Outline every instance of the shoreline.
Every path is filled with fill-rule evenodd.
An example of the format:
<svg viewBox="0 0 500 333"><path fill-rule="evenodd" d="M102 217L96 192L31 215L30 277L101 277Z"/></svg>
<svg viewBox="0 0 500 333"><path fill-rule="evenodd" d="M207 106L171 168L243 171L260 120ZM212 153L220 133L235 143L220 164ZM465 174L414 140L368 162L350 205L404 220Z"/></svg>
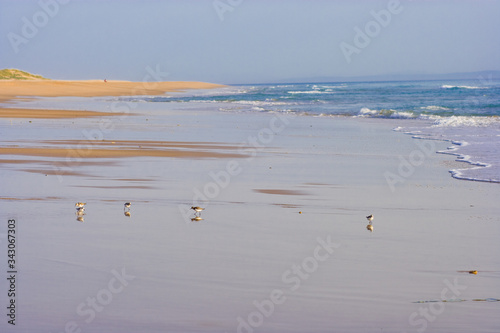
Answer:
<svg viewBox="0 0 500 333"><path fill-rule="evenodd" d="M261 327L268 332L283 332L282 317L295 327L288 332L327 331L335 320L338 330L348 332L368 331L376 325L394 333L413 328L407 322L424 304L414 302L438 299L445 281L468 287L459 296L463 299L497 298L498 279L491 279L496 262L494 252L498 237L495 227L499 220L495 202L500 188L479 183L459 181L449 177L445 163L450 163L450 156L435 153L420 141L392 130L398 122L370 118L298 117L265 113L225 113L201 104L138 103L133 117L102 118L113 123L108 127L95 118L32 121L0 119L3 133L2 149L18 149L27 155L0 154L0 166L4 174L0 201L8 215L21 220L26 281L39 281L22 285L24 300L22 331L35 331L41 322L28 318L48 318L57 312L61 319L44 325L45 331L58 331L64 322L75 319L75 309L84 299L82 295L105 295L99 291L111 281L106 272L113 267L124 267L129 276L137 276L123 297L116 297L117 316L101 316L89 330L115 327L117 320L144 323L144 315L133 309L148 307L160 320L146 327L148 331L174 330L189 332L200 331L199 318L207 314L219 325L211 331L236 331L238 320L258 312L252 303L267 304L264 298L274 290L282 290L288 302ZM439 318L448 327L469 329L466 309L449 302L456 316ZM491 322L497 310L490 302L476 302L484 307L473 323ZM315 258L318 238L339 246ZM84 215L75 211L74 202L88 202ZM392 189L384 174L392 173L399 180ZM359 313L367 312L378 319L358 321ZM374 214L373 232L366 229L368 214ZM205 209L197 219L190 207L198 205ZM289 267L298 267L309 279L302 278ZM183 154L179 159L155 154L162 153ZM437 149L445 149L445 142L432 141ZM40 306L43 299L51 299L51 308ZM175 323L176 318L186 318L181 329ZM201 158L185 154L218 154ZM99 105L94 110L107 111L105 103ZM56 107L71 109L63 100ZM478 270L478 275L456 272ZM125 212L125 201L133 205Z"/></svg>

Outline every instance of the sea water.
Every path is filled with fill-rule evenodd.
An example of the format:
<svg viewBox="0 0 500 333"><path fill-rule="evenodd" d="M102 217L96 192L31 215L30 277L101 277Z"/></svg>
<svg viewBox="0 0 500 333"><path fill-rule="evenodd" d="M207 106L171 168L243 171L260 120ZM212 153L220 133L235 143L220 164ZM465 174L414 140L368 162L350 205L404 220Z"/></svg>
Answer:
<svg viewBox="0 0 500 333"><path fill-rule="evenodd" d="M219 111L230 112L248 112L291 113L301 116L329 117L334 116L392 119L406 119L414 120L394 129L422 138L450 141L450 148L440 152L456 155L458 161L467 162L463 169L454 169L449 171L455 178L475 181L500 182L500 80L484 77L473 80L370 82L276 84L242 85L212 90L192 91L165 96L120 98L127 101L161 103L202 103L217 107Z"/></svg>

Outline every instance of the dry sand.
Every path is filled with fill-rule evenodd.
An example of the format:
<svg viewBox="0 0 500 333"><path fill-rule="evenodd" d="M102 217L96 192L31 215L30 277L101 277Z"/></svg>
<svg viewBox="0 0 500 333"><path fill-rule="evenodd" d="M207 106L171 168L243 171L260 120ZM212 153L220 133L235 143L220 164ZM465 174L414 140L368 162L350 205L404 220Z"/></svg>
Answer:
<svg viewBox="0 0 500 333"><path fill-rule="evenodd" d="M167 92L174 92L192 89L209 89L223 87L222 85L200 82L189 82L185 81L169 82L155 82L105 81L99 80L73 81L49 80L0 80L0 103L4 103L29 97L84 97L117 96L161 95ZM65 118L76 118L102 116L121 115L118 113L111 113L87 111L55 110L38 110L6 108L0 108L0 117L7 118L40 118L44 119Z"/></svg>
<svg viewBox="0 0 500 333"><path fill-rule="evenodd" d="M179 81L165 82L142 82L120 81L109 81L105 82L101 80L70 81L56 80L32 80L28 81L12 80L0 81L0 102L23 96L58 97L66 96L81 97L116 96L158 95L162 95L166 92L170 92L194 89L209 89L223 87L222 85L200 82Z"/></svg>

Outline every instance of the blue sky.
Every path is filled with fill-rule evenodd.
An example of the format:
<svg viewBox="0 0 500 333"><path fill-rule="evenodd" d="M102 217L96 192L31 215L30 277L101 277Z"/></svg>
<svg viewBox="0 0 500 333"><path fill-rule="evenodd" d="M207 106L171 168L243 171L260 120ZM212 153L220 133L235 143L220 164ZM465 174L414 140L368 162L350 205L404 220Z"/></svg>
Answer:
<svg viewBox="0 0 500 333"><path fill-rule="evenodd" d="M0 0L0 68L18 68L56 79L99 79L103 78L141 81L148 73L147 68L156 68L169 73L164 80L194 80L223 83L264 83L296 78L327 76L357 76L387 74L424 74L500 70L500 1L490 0L451 1L441 0L330 1L322 0L183 0L153 1L109 0L105 1L53 0Z"/></svg>

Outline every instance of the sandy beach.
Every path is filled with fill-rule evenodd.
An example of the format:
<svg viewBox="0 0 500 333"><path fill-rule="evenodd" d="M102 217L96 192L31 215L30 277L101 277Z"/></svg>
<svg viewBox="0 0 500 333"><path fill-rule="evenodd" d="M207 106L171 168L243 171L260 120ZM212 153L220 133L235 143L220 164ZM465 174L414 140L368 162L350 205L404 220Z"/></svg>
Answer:
<svg viewBox="0 0 500 333"><path fill-rule="evenodd" d="M120 81L109 80L105 82L102 80L69 81L55 80L0 80L0 101L5 101L14 98L34 96L43 97L58 97L65 96L86 97L109 96L126 96L149 95L161 95L167 92L179 91L191 89L208 89L222 87L223 85L200 82L185 82L181 81L175 82L142 82Z"/></svg>
<svg viewBox="0 0 500 333"><path fill-rule="evenodd" d="M448 176L453 157L434 152L446 148L449 143L419 140L392 130L405 120L383 120L362 118L297 116L289 114L223 112L203 104L138 103L133 112L125 115L107 112L106 106L86 111L71 111L62 99L59 110L25 108L22 97L81 96L82 105L93 97L141 95L140 83L113 81L22 82L0 82L1 120L0 172L2 177L1 220L17 220L19 282L18 332L62 332L69 327L88 332L374 332L471 332L481 326L481 332L495 332L500 326L498 319L500 260L493 249L498 249L498 184L461 181ZM167 82L143 91L145 95L163 94L168 91L216 88L221 86L201 83ZM74 202L87 202L85 215L76 215ZM6 247L7 224L0 227L0 247ZM205 207L197 221L190 207L194 205ZM373 232L366 230L368 214L374 214ZM424 157L417 163L410 162L417 154ZM130 212L124 211L124 202L131 202ZM2 259L0 267L6 273L7 261ZM8 324L2 320L0 329L3 333ZM387 175L399 176L395 183Z"/></svg>
<svg viewBox="0 0 500 333"><path fill-rule="evenodd" d="M28 99L31 97L83 97L116 96L157 95L162 95L168 92L177 92L192 89L211 89L224 86L222 85L200 82L142 82L93 80L79 81L43 80L0 80L0 102L5 103ZM0 108L0 118L24 118L45 119L68 118L77 118L118 115L124 115L119 112L103 112L72 110L42 110L38 109Z"/></svg>

